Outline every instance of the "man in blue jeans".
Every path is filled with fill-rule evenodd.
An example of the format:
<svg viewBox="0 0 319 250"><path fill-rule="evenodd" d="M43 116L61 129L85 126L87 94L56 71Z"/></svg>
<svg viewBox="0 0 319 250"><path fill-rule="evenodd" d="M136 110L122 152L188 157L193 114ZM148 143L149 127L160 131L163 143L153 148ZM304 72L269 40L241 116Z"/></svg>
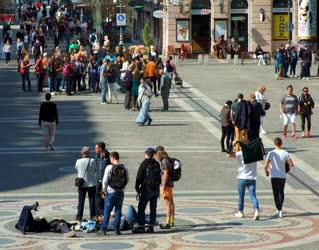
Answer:
<svg viewBox="0 0 319 250"><path fill-rule="evenodd" d="M255 212L254 213L253 219L255 220L259 220L259 203L256 196L256 190L257 168L257 162L246 164L244 162L242 151L236 151L238 152L234 152L232 156L237 158L238 164L238 177L237 175L238 183L238 193L239 197L238 202L238 212L234 215L238 218L243 218L244 216L244 201L246 188L248 189L250 196L251 201L252 201Z"/></svg>
<svg viewBox="0 0 319 250"><path fill-rule="evenodd" d="M102 66L100 68L100 79L101 97L101 104L106 104L107 102L106 98L108 91L108 84L109 68L110 60L105 58L104 57Z"/></svg>
<svg viewBox="0 0 319 250"><path fill-rule="evenodd" d="M108 227L111 213L114 207L115 209L115 233L119 235L121 234L120 230L120 226L122 213L122 208L124 196L124 190L128 182L129 177L128 173L128 169L125 165L120 163L119 156L118 152L111 152L110 155L111 164L106 167L102 183L102 189L103 191L101 195L105 197L104 212L104 219L99 232L98 231L98 235L105 235Z"/></svg>
<svg viewBox="0 0 319 250"><path fill-rule="evenodd" d="M149 226L146 232L150 233L154 233L154 227L156 220L157 200L159 196L159 187L161 183L161 169L159 163L153 158L155 154L155 150L152 148L148 148L145 152L145 160L141 163L137 174L135 188L138 194L139 198L138 210L137 219L138 225L131 231L134 233L145 233L145 210L148 203L150 203L150 217Z"/></svg>

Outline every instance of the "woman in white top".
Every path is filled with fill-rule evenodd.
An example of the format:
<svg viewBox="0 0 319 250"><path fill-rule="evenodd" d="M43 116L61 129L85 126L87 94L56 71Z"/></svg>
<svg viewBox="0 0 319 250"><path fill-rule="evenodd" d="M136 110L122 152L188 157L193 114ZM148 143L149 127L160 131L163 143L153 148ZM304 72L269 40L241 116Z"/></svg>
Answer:
<svg viewBox="0 0 319 250"><path fill-rule="evenodd" d="M260 86L256 92L255 93L256 98L257 102L259 102L262 106L265 112L265 107L267 102L269 102L265 94L266 88L265 86ZM266 116L261 116L260 119L260 133L262 134L266 134L267 132L265 131L263 123L264 123L264 117Z"/></svg>
<svg viewBox="0 0 319 250"><path fill-rule="evenodd" d="M275 203L277 210L277 214L279 218L283 217L282 209L284 201L284 190L286 179L286 164L288 164L289 168L294 166L292 161L288 152L282 149L282 142L281 138L277 137L274 141L275 149L269 152L267 156L265 167L266 176L270 176Z"/></svg>
<svg viewBox="0 0 319 250"><path fill-rule="evenodd" d="M149 125L150 125L152 121L152 120L149 114L149 110L150 102L152 95L152 91L150 87L146 81L142 78L140 82L140 84L138 92L138 98L137 100L140 110L139 114L137 118L136 123L140 125L141 126L145 125L146 122L148 126Z"/></svg>
<svg viewBox="0 0 319 250"><path fill-rule="evenodd" d="M84 205L87 192L89 199L90 215L90 220L96 215L95 204L96 182L96 178L97 168L95 160L92 158L90 158L90 151L89 147L83 147L82 152L82 158L77 160L75 167L78 173L78 178L83 178L84 182L83 186L78 187L78 207L77 211L76 220L81 221L83 217Z"/></svg>
<svg viewBox="0 0 319 250"><path fill-rule="evenodd" d="M10 64L11 54L12 47L9 40L7 40L6 45L5 43L3 47L3 51L5 55L5 58L6 64L7 66L9 62Z"/></svg>

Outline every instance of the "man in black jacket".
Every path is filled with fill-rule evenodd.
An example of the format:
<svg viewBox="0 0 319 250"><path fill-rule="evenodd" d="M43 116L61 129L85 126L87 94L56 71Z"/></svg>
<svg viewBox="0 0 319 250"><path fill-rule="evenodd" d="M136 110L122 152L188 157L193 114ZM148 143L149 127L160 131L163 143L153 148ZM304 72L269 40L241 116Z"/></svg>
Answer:
<svg viewBox="0 0 319 250"><path fill-rule="evenodd" d="M141 163L137 174L135 188L139 196L138 213L137 218L138 226L131 232L136 233L145 233L145 210L149 201L150 203L150 217L149 226L146 232L150 233L154 232L154 226L156 222L156 218L157 200L159 196L159 188L161 181L161 171L159 163L153 158L155 154L155 150L152 148L148 148L145 152L145 160Z"/></svg>
<svg viewBox="0 0 319 250"><path fill-rule="evenodd" d="M39 126L43 128L45 147L46 145L46 150L54 150L54 146L56 127L59 123L58 118L58 114L57 107L55 103L51 102L51 94L47 93L45 96L46 101L42 103L40 107L39 118Z"/></svg>
<svg viewBox="0 0 319 250"><path fill-rule="evenodd" d="M250 111L249 116L249 120L250 124L249 127L249 131L248 136L251 141L257 138L259 138L260 126L260 117L264 115L265 113L262 106L259 102L257 102L255 94L251 94L250 96L249 105L249 109Z"/></svg>

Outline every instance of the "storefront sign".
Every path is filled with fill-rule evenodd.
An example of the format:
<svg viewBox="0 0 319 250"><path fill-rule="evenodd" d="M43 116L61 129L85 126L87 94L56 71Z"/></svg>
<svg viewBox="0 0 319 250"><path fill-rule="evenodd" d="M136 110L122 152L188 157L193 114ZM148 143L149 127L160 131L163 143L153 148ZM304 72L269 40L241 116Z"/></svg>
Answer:
<svg viewBox="0 0 319 250"><path fill-rule="evenodd" d="M211 14L211 9L192 9L191 12L192 15L207 15Z"/></svg>
<svg viewBox="0 0 319 250"><path fill-rule="evenodd" d="M274 29L274 34L273 36L274 40L287 40L289 35L288 29L287 29L289 22L289 18L288 14L275 14L273 15L274 23L273 21Z"/></svg>
<svg viewBox="0 0 319 250"><path fill-rule="evenodd" d="M298 10L298 37L302 40L309 40L316 39L317 33L317 1L319 0L301 0L299 1Z"/></svg>
<svg viewBox="0 0 319 250"><path fill-rule="evenodd" d="M176 41L179 42L189 42L190 38L190 23L189 19L186 19L182 20L176 20Z"/></svg>
<svg viewBox="0 0 319 250"><path fill-rule="evenodd" d="M164 18L165 14L166 13L162 10L157 10L153 12L153 17L160 19Z"/></svg>

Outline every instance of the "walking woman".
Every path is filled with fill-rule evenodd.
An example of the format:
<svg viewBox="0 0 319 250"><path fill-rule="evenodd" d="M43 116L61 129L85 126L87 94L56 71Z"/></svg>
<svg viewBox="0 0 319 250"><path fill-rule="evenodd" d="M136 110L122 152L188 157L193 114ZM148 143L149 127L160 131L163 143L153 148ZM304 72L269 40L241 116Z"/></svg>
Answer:
<svg viewBox="0 0 319 250"><path fill-rule="evenodd" d="M26 91L26 85L25 87L26 80L28 83L28 89L30 92L32 91L31 86L30 73L29 69L31 65L29 59L29 55L27 51L24 51L22 57L23 58L19 65L19 72L21 76L22 84L22 90L25 91Z"/></svg>
<svg viewBox="0 0 319 250"><path fill-rule="evenodd" d="M146 122L148 124L146 125L151 125L152 121L152 120L149 114L149 110L150 102L152 95L152 91L149 85L146 83L144 78L143 77L140 81L138 100L139 108L140 106L140 111L138 116L135 122L141 126L145 125Z"/></svg>
<svg viewBox="0 0 319 250"><path fill-rule="evenodd" d="M11 55L12 47L9 40L7 40L3 47L3 51L5 55L5 59L6 65L7 66L11 59Z"/></svg>
<svg viewBox="0 0 319 250"><path fill-rule="evenodd" d="M78 174L78 178L83 178L83 185L78 186L78 206L77 211L76 220L81 221L83 217L84 205L87 192L89 199L90 217L91 220L96 215L95 204L96 182L96 176L97 168L95 160L92 158L90 158L90 151L89 147L83 147L81 152L82 158L77 160L76 163L75 168Z"/></svg>
<svg viewBox="0 0 319 250"><path fill-rule="evenodd" d="M301 137L311 137L311 115L313 114L314 102L310 94L309 95L309 91L308 87L304 87L303 90L303 92L299 98L300 111L301 119L301 123L302 133ZM307 120L307 132L305 132L305 124Z"/></svg>
<svg viewBox="0 0 319 250"><path fill-rule="evenodd" d="M282 149L282 142L281 138L276 137L274 143L275 149L268 153L266 162L265 167L266 176L270 176L275 203L277 210L277 216L282 219L283 215L282 208L284 201L284 190L286 179L286 165L288 164L290 169L294 164L292 161L288 152Z"/></svg>

